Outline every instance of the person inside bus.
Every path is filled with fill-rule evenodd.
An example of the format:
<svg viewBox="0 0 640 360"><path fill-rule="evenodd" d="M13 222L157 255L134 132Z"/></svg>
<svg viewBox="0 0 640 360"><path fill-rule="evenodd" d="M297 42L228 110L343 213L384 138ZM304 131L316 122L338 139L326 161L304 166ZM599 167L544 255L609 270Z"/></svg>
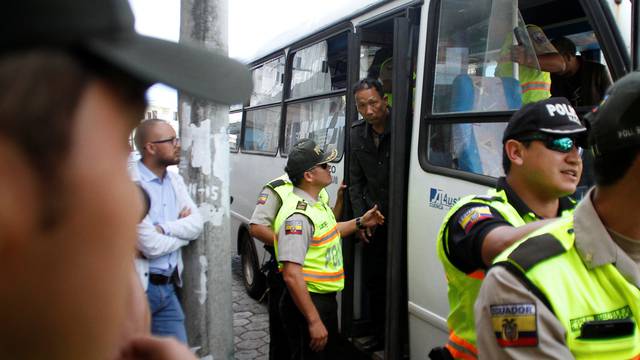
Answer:
<svg viewBox="0 0 640 360"><path fill-rule="evenodd" d="M501 52L501 56L494 75L501 77L513 77L513 63L519 64L518 77L520 84L523 105L551 97L551 73L564 72L566 63L548 39L539 26L528 24L525 31L519 27L515 28L513 34L509 33L505 39L505 45ZM518 45L512 45L514 35ZM531 44L535 53L531 54L529 43Z"/></svg>
<svg viewBox="0 0 640 360"><path fill-rule="evenodd" d="M174 340L144 335L131 339L122 347L122 333L131 310L127 308L131 294L127 281L132 278L136 231L142 206L136 189L126 170L127 138L142 116L146 106L145 93L150 84L158 81L212 101L231 103L244 99L250 94L250 74L244 66L198 46L179 44L138 35L134 28L134 17L127 0L79 2L75 0L25 0L3 4L0 21L4 36L0 40L0 200L0 269L5 276L0 284L0 359L196 359L188 347ZM224 82L224 91L209 85Z"/></svg>
<svg viewBox="0 0 640 360"><path fill-rule="evenodd" d="M611 84L611 79L605 66L599 63L586 60L581 56L576 55L576 46L571 40L565 37L559 37L552 41L553 46L555 47L563 58L566 64L566 70L559 72L551 73L551 92L553 96L567 97L573 106L591 106L599 104L603 97L606 90Z"/></svg>
<svg viewBox="0 0 640 360"><path fill-rule="evenodd" d="M281 269L286 288L281 297L279 305L280 313L288 340L291 359L338 359L345 358L337 352L338 324L336 294L344 288L344 274L342 257L341 236L348 236L360 229L365 229L380 225L384 222L384 218L375 205L361 216L351 220L337 223L332 210L319 196L320 192L333 181L327 164L336 158L337 150L325 153L312 139L302 139L295 144L289 153L285 170L294 187L282 201L282 205L274 223L274 229L277 235L274 241L279 270Z"/></svg>
<svg viewBox="0 0 640 360"><path fill-rule="evenodd" d="M594 156L593 169L596 186L590 190L576 208L574 215L557 221L514 245L498 256L488 272L480 290L475 307L478 347L482 358L499 360L508 359L637 359L640 354L640 227L637 205L640 200L640 116L640 73L632 72L614 83L605 95L606 99L601 105L585 116L589 129L589 147Z"/></svg>
<svg viewBox="0 0 640 360"><path fill-rule="evenodd" d="M353 124L350 134L350 177L349 192L354 216L360 216L376 204L384 215L388 213L389 166L391 141L390 134L390 112L381 82L375 79L366 78L357 82L353 88L357 110L363 119ZM359 230L358 235L365 243L363 251L363 267L372 323L373 337L363 345L367 350L376 350L384 346L385 322L387 247L387 226L383 225L370 229Z"/></svg>
<svg viewBox="0 0 640 360"><path fill-rule="evenodd" d="M272 256L267 270L269 333L269 360L290 359L289 347L280 316L278 304L285 287L282 275L278 270L274 247L274 240L276 235L273 230L276 217L281 207L282 202L293 189L293 185L286 173L281 176L268 182L262 189L252 215L249 228L251 236L259 240L265 244L265 248ZM338 190L336 201L333 211L335 218L340 220L343 207L343 196L346 186L343 182ZM319 199L329 205L329 195L324 187L318 195Z"/></svg>
<svg viewBox="0 0 640 360"><path fill-rule="evenodd" d="M448 352L456 359L476 358L477 354L473 310L473 306L486 270L496 255L520 238L550 221L549 219L572 214L576 202L568 196L574 193L582 172L582 162L578 145L583 141L587 130L581 123L575 111L566 98L551 98L526 105L513 114L503 134L503 166L506 177L499 178L496 187L484 195L470 195L458 201L446 215L441 225L437 242L437 254L443 265L448 283L448 294L450 310L447 321L450 331L449 339L444 348L434 349L433 358L438 359L437 355Z"/></svg>
<svg viewBox="0 0 640 360"><path fill-rule="evenodd" d="M382 85L384 96L386 97L388 106L392 106L393 99L392 88L393 54L392 49L384 47L377 50L370 66L367 72L367 78L378 79Z"/></svg>

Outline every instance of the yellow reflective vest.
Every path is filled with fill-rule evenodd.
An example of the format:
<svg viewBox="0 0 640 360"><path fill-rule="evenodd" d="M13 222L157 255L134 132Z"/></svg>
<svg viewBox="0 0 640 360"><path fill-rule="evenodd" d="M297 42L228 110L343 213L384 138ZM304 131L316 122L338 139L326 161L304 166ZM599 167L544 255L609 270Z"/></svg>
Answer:
<svg viewBox="0 0 640 360"><path fill-rule="evenodd" d="M474 195L463 198L456 203L446 215L440 228L437 243L437 250L438 256L443 265L448 284L448 297L450 309L447 321L450 333L446 347L455 359L477 359L477 354L474 309L474 304L479 292L484 275L484 269L479 269L473 273L467 274L461 271L448 260L448 221L462 207L470 203L475 203L488 205L499 212L505 220L515 227L521 226L539 219L532 212L521 216L518 212L508 201L504 190L491 189L485 196ZM563 211L562 216L573 213L573 209Z"/></svg>
<svg viewBox="0 0 640 360"><path fill-rule="evenodd" d="M497 257L494 262L494 266L504 266L513 274L529 280L537 289L533 291L551 310L566 330L566 344L576 359L640 359L640 289L625 279L614 264L607 264L590 269L586 267L575 246L575 234L573 230L573 216L563 218L531 234L527 239L517 242ZM606 328L600 337L581 338L582 325L589 321L623 319L633 322L633 333L622 336L606 337ZM530 246L534 241L536 245L534 249Z"/></svg>
<svg viewBox="0 0 640 360"><path fill-rule="evenodd" d="M344 275L341 240L334 215L330 207L324 202L319 200L313 206L291 191L283 200L282 206L275 220L274 230L277 234L283 226L287 226L284 221L295 213L302 214L310 220L314 227L313 237L309 243L302 270L308 291L315 293L327 293L341 291L344 287ZM277 238L275 242L276 258L278 257L278 243ZM278 267L282 270L282 264L278 259Z"/></svg>

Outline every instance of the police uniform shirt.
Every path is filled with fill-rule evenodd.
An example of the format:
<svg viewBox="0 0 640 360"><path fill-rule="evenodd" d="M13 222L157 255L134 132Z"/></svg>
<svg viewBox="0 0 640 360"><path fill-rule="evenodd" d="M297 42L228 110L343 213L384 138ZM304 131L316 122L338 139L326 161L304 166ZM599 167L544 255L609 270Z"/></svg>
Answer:
<svg viewBox="0 0 640 360"><path fill-rule="evenodd" d="M565 342L566 333L563 326L548 308L532 293L523 284L520 280L503 267L495 266L486 275L474 307L477 337L477 345L480 359L541 359L545 358L562 359L574 359ZM577 207L574 214L575 244L578 253L588 268L593 268L611 263L615 265L622 275L636 286L640 288L640 266L629 257L617 244L598 216L591 200L592 189ZM538 344L530 347L499 347L495 333L493 324L490 306L499 306L508 304L518 304L535 307L535 334Z"/></svg>
<svg viewBox="0 0 640 360"><path fill-rule="evenodd" d="M284 224L281 227L277 235L278 239L278 260L281 262L290 262L303 265L307 252L315 230L313 225L308 217L299 213L294 213L286 219ZM314 206L317 201L304 191L294 186L293 193L299 196L311 206ZM329 207L325 203L323 206Z"/></svg>
<svg viewBox="0 0 640 360"><path fill-rule="evenodd" d="M262 190L259 196L250 221L250 224L254 224L263 225L271 227L282 204L279 195L275 191L270 188L265 186Z"/></svg>
<svg viewBox="0 0 640 360"><path fill-rule="evenodd" d="M477 270L486 268L481 253L482 246L486 236L490 231L499 226L512 226L497 210L489 205L471 202L463 206L451 216L447 224L448 238L448 257L450 262L460 270L466 273L471 273ZM529 222L540 219L520 198L508 184L505 178L499 178L497 186L497 190L505 190L508 202L514 207L521 217ZM568 197L560 198L558 216L565 210L573 208L573 203Z"/></svg>

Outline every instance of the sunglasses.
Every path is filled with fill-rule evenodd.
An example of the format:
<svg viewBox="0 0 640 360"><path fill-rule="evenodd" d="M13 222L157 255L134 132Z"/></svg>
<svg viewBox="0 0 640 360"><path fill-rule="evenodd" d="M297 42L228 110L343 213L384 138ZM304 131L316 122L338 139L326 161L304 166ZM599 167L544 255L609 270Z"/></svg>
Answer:
<svg viewBox="0 0 640 360"><path fill-rule="evenodd" d="M305 171L311 171L315 168L318 167L325 170L329 167L328 163L322 163L324 164L319 164L314 166L307 170Z"/></svg>
<svg viewBox="0 0 640 360"><path fill-rule="evenodd" d="M517 139L519 141L530 141L537 140L543 142L546 148L555 151L563 153L568 153L572 150L574 146L578 149L581 154L582 150L574 138L568 137L555 137L547 135L539 134L529 136Z"/></svg>

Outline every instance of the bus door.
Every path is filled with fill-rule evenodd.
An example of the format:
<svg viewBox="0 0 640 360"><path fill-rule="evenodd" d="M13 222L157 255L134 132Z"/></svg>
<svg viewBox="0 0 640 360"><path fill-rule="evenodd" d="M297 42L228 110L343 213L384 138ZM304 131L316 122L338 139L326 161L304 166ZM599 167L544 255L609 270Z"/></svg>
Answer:
<svg viewBox="0 0 640 360"><path fill-rule="evenodd" d="M419 19L419 7L409 7L384 16L375 18L357 27L356 43L359 73L355 74L356 81L367 77L380 79L391 110L390 114L391 144L389 172L389 210L386 215L388 225L386 260L386 274L380 275L386 278L386 306L384 346L373 355L377 358L401 359L406 356L407 343L406 298L406 231L405 227L406 189L413 100L415 65ZM345 262L351 269L351 286L347 285L343 298L342 328L352 339L355 346L362 349L366 347L366 342L371 335L371 303L366 284L367 270L363 263L363 247L368 245L351 243L352 249L345 243ZM346 309L346 299L351 299L352 309ZM357 121L360 117L355 111L351 121Z"/></svg>

